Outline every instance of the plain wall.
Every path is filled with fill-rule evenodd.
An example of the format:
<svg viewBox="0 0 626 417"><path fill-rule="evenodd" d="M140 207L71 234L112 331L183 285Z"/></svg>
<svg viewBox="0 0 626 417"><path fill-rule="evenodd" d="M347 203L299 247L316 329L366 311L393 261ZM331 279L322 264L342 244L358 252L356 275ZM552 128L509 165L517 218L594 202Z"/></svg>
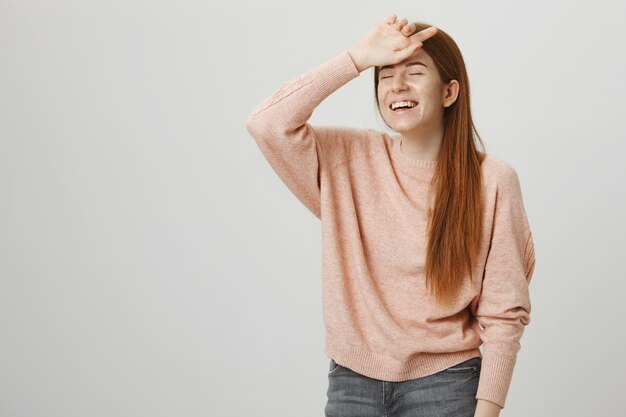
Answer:
<svg viewBox="0 0 626 417"><path fill-rule="evenodd" d="M325 356L321 296L321 223L284 187L246 130L245 120L252 108L281 85L354 45L381 17L391 14L431 23L449 33L459 44L469 72L474 120L489 152L509 162L518 172L536 249L536 269L531 283L532 319L523 336L504 414L508 417L618 415L622 407L625 340L623 318L626 243L624 81L625 2L379 1L69 1L0 1L0 417L201 416L321 416L325 405L329 359ZM310 124L387 129L375 110L371 68L327 98L313 114Z"/></svg>

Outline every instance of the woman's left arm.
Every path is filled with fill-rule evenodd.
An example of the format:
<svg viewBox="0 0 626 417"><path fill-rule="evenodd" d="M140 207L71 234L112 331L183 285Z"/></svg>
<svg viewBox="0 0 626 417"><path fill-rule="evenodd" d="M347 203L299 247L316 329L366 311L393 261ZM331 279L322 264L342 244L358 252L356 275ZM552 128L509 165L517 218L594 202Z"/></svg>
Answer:
<svg viewBox="0 0 626 417"><path fill-rule="evenodd" d="M535 261L533 237L525 210L519 178L514 168L510 164L500 162L497 174L497 186L490 245L485 264L481 290L477 300L473 300L471 309L479 324L478 331L483 342L482 358L476 399L489 401L503 408L512 378L518 352L521 347L520 340L525 328L530 322L531 304L529 290L529 286L534 270Z"/></svg>

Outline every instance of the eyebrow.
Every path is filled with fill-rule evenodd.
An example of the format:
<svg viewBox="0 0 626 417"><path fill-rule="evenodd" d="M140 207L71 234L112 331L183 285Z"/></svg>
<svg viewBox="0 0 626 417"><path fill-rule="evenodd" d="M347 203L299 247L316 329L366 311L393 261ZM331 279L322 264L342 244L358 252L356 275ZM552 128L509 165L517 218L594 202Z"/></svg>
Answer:
<svg viewBox="0 0 626 417"><path fill-rule="evenodd" d="M414 65L421 65L425 67L427 67L428 66L419 61L415 61L405 64L405 68L406 67ZM383 71L385 69L392 68L396 66L394 65L387 65L380 68L379 72Z"/></svg>

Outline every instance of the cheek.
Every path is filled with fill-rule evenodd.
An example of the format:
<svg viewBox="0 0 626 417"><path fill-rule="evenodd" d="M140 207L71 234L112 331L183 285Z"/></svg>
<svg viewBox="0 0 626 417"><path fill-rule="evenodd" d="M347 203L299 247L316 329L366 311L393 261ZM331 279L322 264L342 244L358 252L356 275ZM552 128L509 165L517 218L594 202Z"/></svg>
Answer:
<svg viewBox="0 0 626 417"><path fill-rule="evenodd" d="M425 108L429 108L434 106L435 104L439 102L440 98L436 91L434 91L430 89L421 89L423 90L418 93L420 98L421 103L419 104L423 104Z"/></svg>
<svg viewBox="0 0 626 417"><path fill-rule="evenodd" d="M379 109L381 112L385 110L385 106L383 96L382 98L379 94L378 99L378 105Z"/></svg>

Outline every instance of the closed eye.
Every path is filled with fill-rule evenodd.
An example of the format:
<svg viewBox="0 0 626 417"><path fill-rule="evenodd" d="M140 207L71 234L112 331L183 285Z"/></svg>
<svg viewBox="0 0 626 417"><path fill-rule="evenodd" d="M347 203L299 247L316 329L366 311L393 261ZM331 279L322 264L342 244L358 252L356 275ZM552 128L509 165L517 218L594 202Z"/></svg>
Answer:
<svg viewBox="0 0 626 417"><path fill-rule="evenodd" d="M412 74L408 74L411 75L424 75L424 73L410 73ZM391 76L390 76L384 76L379 78L382 80L382 79L391 78Z"/></svg>

